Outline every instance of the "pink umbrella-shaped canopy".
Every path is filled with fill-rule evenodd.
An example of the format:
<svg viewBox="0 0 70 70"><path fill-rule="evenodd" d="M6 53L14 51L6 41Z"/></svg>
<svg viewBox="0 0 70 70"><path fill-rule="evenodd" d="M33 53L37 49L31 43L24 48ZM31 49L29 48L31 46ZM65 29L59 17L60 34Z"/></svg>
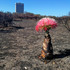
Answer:
<svg viewBox="0 0 70 70"><path fill-rule="evenodd" d="M55 28L57 25L57 21L56 23L55 19L51 18L44 18L40 19L37 23L37 24L35 28L36 31L45 30L46 31L52 29L50 28Z"/></svg>

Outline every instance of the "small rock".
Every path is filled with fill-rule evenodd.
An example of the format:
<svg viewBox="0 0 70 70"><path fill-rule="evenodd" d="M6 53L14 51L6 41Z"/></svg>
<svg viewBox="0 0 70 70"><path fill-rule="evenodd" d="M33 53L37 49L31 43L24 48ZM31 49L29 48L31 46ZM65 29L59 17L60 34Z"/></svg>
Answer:
<svg viewBox="0 0 70 70"><path fill-rule="evenodd" d="M55 64L54 60L53 63L54 64Z"/></svg>
<svg viewBox="0 0 70 70"><path fill-rule="evenodd" d="M26 69L27 69L27 67L23 67Z"/></svg>

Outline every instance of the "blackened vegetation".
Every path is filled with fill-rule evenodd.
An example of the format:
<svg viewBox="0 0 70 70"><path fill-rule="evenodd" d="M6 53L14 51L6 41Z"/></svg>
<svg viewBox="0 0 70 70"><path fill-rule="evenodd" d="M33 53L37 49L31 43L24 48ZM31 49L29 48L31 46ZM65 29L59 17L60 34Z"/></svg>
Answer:
<svg viewBox="0 0 70 70"><path fill-rule="evenodd" d="M65 20L65 24L64 22L66 28L67 28L68 31L70 31L70 21L69 23L70 19L70 18L66 18Z"/></svg>
<svg viewBox="0 0 70 70"><path fill-rule="evenodd" d="M64 24L65 28L69 31L70 31L70 16L63 16L65 17L61 17L55 18L59 24Z"/></svg>
<svg viewBox="0 0 70 70"><path fill-rule="evenodd" d="M10 13L9 12L7 13L0 12L0 27L7 27L12 25L13 21L13 15Z"/></svg>
<svg viewBox="0 0 70 70"><path fill-rule="evenodd" d="M35 15L37 14L30 13L28 12L19 14L17 13L12 13L8 12L6 13L0 12L0 27L8 27L13 25L13 21L22 21L22 19L29 19L38 20L44 17L50 17L55 19L56 21L57 19L58 24L59 24L63 23L65 27L69 32L70 30L70 16L57 17L53 16L42 16L39 14Z"/></svg>
<svg viewBox="0 0 70 70"><path fill-rule="evenodd" d="M12 25L14 24L13 20L14 18L13 14L9 12L6 13L0 12L0 32L5 33L15 32L16 30L20 29L24 29L24 27L23 27L18 26L20 27L16 26Z"/></svg>
<svg viewBox="0 0 70 70"><path fill-rule="evenodd" d="M26 12L26 13L21 14L23 13L19 14L20 13L13 13L13 17L15 21L16 20L17 22L17 20L28 19L33 19L37 20L43 17L43 16L32 14L34 13L30 13Z"/></svg>

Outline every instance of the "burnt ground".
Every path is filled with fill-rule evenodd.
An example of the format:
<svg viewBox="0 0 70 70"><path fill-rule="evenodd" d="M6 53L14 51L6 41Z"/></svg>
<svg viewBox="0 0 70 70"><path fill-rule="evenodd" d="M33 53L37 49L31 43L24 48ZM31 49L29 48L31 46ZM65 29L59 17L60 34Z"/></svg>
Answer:
<svg viewBox="0 0 70 70"><path fill-rule="evenodd" d="M70 32L65 28L63 24L58 24L58 27L56 29L50 30L50 34L52 39L53 49L54 53L53 58L52 60L47 60L47 64L46 64L41 60L38 59L38 55L41 53L41 49L44 37L44 32L36 32L35 29L36 21L34 20L25 20L21 21L16 21L14 25L16 26L8 28L0 29L0 70L70 70Z"/></svg>

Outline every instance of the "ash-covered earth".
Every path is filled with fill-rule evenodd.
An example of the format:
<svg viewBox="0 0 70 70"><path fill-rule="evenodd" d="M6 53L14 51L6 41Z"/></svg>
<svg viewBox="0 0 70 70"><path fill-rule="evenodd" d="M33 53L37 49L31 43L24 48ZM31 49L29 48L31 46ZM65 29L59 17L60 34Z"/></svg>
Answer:
<svg viewBox="0 0 70 70"><path fill-rule="evenodd" d="M44 32L36 32L35 30L36 22L38 21L34 20L24 20L20 21L16 21L16 23L14 20L15 25L14 23L14 27L2 28L4 29L0 28L0 70L70 70L70 32L65 28L64 24L62 24L58 23L58 27L55 29L50 30L50 34L52 39L53 49L53 59L51 60L47 60L47 64L44 64L46 63L42 61L44 60L40 60L39 61L38 56L41 52L41 50L44 38Z"/></svg>

